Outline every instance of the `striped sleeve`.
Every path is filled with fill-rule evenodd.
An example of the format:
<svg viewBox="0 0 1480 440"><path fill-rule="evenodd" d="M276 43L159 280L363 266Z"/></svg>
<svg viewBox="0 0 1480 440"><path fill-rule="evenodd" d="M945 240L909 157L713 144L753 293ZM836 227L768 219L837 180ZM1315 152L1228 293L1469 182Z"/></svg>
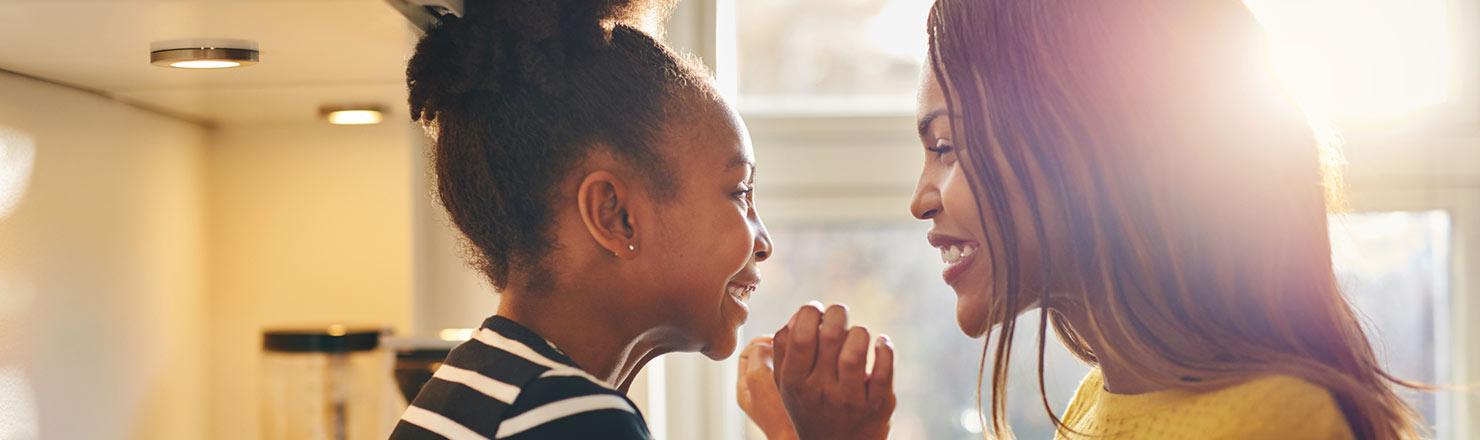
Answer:
<svg viewBox="0 0 1480 440"><path fill-rule="evenodd" d="M527 385L506 413L506 418L500 425L495 438L517 440L591 438L645 440L650 438L644 421L631 402L622 394L593 382L582 374L555 369Z"/></svg>

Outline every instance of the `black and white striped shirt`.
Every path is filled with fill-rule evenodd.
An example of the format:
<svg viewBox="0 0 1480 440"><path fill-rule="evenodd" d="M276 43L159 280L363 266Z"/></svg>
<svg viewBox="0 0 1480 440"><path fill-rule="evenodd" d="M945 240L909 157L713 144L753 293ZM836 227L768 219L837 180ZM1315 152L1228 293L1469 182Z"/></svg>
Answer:
<svg viewBox="0 0 1480 440"><path fill-rule="evenodd" d="M627 397L584 371L554 346L530 330L506 318L494 316L487 319L472 339L456 347L413 401L390 436L390 440L461 439L650 439L649 432L641 414Z"/></svg>

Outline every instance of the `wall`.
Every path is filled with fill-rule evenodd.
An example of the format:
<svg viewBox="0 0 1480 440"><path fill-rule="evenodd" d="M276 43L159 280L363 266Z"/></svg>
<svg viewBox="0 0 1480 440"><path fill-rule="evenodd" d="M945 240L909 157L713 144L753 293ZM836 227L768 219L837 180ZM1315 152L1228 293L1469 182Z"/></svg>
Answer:
<svg viewBox="0 0 1480 440"><path fill-rule="evenodd" d="M7 145L0 145L0 193L0 219L0 438L113 439L123 438L196 439L205 434L204 310L205 305L203 191L204 129L76 91L0 73L0 130L10 130ZM15 133L25 133L34 139L34 149L22 147ZM29 168L28 184L18 184Z"/></svg>
<svg viewBox="0 0 1480 440"><path fill-rule="evenodd" d="M433 196L433 179L430 159L431 141L419 131L415 135L416 154L413 158L413 168L416 173L412 192L415 199L413 211L416 237L415 293L415 333L422 337L436 337L440 330L448 328L475 328L480 326L483 320L496 313L500 298L481 274L467 265L464 257L467 252L461 235L452 224L445 211Z"/></svg>
<svg viewBox="0 0 1480 440"><path fill-rule="evenodd" d="M390 122L372 126L332 126L320 123L224 126L212 138L207 160L210 253L209 349L210 437L214 439L258 439L260 332L265 326L340 323L388 324L402 333L411 329L413 277L412 178L422 174L413 168L412 126Z"/></svg>

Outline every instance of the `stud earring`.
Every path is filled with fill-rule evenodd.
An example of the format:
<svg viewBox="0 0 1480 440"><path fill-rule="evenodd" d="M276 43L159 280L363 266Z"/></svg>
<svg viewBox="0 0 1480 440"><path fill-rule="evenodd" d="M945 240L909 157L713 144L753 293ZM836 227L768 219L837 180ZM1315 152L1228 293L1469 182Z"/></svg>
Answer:
<svg viewBox="0 0 1480 440"><path fill-rule="evenodd" d="M630 244L626 247L628 248L629 252L635 252L636 250L636 248L634 244Z"/></svg>

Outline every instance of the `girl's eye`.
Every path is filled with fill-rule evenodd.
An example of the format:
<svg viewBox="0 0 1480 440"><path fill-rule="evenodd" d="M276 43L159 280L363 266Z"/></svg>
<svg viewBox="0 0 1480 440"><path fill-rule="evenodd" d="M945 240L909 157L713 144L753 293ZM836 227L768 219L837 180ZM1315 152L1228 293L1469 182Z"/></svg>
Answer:
<svg viewBox="0 0 1480 440"><path fill-rule="evenodd" d="M754 190L754 187L747 187L733 194L733 196L747 202L751 201Z"/></svg>

